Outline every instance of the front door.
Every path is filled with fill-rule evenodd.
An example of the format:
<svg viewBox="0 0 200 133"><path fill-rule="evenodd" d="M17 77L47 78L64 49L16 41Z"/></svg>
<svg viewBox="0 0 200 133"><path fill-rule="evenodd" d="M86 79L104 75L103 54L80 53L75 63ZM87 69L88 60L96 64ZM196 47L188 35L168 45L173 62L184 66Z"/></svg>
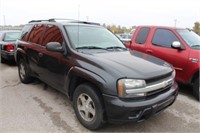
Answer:
<svg viewBox="0 0 200 133"><path fill-rule="evenodd" d="M46 47L47 43L52 42L58 42L63 45L66 45L63 37L62 33L58 27L54 25L46 25L46 29L43 37L41 45L43 46L43 49L40 54L40 70L42 71L41 75L41 79L46 82L53 87L57 89L62 90L64 86L64 81L68 71L70 69L69 64L66 63L68 59L69 58L65 57L63 53L55 52L50 51L46 50Z"/></svg>
<svg viewBox="0 0 200 133"><path fill-rule="evenodd" d="M183 81L184 73L184 71L187 69L185 68L187 65L188 53L187 49L181 50L175 49L171 47L171 46L174 41L178 41L181 42L179 39L172 30L167 29L163 29L159 28L158 30L157 28L152 39L151 44L152 42L150 49L152 51L152 55L162 59L169 63L173 65L176 71L176 80Z"/></svg>

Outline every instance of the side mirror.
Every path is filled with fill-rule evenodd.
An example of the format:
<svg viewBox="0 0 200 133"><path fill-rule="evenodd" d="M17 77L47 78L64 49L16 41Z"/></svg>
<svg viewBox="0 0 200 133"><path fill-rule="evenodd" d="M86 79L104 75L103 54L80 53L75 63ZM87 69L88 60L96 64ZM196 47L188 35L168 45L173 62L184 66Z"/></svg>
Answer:
<svg viewBox="0 0 200 133"><path fill-rule="evenodd" d="M184 50L185 49L181 44L179 41L174 41L171 46L171 47L175 49Z"/></svg>
<svg viewBox="0 0 200 133"><path fill-rule="evenodd" d="M59 42L49 42L48 44L47 42L46 48L48 51L59 52L64 52L64 50L62 46Z"/></svg>

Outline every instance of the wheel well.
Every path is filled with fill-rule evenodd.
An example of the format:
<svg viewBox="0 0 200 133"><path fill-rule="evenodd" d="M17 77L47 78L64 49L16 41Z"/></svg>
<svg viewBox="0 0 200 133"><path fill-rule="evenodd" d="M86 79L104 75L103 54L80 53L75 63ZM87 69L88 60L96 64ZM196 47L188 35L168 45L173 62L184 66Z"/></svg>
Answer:
<svg viewBox="0 0 200 133"><path fill-rule="evenodd" d="M102 105L104 109L104 113L103 117L105 118L103 118L106 122L107 118L107 115L105 109L104 101L102 93L99 87L90 81L87 80L81 77L74 75L73 75L70 81L69 90L68 92L69 98L72 102L73 98L73 95L78 85L79 86L81 84L86 83L90 84L95 87L92 88L96 88L95 91L99 94L102 104Z"/></svg>
<svg viewBox="0 0 200 133"><path fill-rule="evenodd" d="M199 71L197 71L193 76L192 80L191 81L192 85L194 83L195 79L199 77Z"/></svg>
<svg viewBox="0 0 200 133"><path fill-rule="evenodd" d="M73 95L75 90L77 87L78 86L81 84L86 83L88 83L92 85L93 87L94 85L96 89L97 87L96 91L97 91L101 94L102 94L99 87L90 81L85 79L85 78L80 77L75 75L73 75L70 81L69 89L68 94L70 98L71 101L73 99Z"/></svg>
<svg viewBox="0 0 200 133"><path fill-rule="evenodd" d="M16 59L17 65L19 61L22 57L24 60L24 56L20 54L17 54L17 61Z"/></svg>

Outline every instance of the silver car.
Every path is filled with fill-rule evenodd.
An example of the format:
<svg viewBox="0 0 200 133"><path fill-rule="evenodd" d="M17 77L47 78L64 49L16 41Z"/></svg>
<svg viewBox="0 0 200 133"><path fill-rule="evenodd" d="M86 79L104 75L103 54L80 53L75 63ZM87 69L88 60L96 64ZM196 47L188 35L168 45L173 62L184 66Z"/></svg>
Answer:
<svg viewBox="0 0 200 133"><path fill-rule="evenodd" d="M14 52L16 48L15 42L19 37L21 32L17 30L7 30L5 31L0 31L0 47L1 63L3 63L7 60L14 60Z"/></svg>

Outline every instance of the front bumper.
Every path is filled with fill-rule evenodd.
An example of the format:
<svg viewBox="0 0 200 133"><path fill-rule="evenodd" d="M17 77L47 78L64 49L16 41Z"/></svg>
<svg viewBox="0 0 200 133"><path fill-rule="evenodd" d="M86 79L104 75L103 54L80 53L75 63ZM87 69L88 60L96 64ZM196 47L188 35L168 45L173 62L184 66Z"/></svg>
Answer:
<svg viewBox="0 0 200 133"><path fill-rule="evenodd" d="M177 83L173 83L175 84L170 88L170 90L153 98L145 99L139 99L141 100L135 99L136 100L130 99L121 99L117 97L103 94L103 96L105 104L106 112L108 120L108 121L113 122L127 122L131 121L136 122L142 121L149 118L149 117L157 114L166 108L174 103L178 94L178 87Z"/></svg>

